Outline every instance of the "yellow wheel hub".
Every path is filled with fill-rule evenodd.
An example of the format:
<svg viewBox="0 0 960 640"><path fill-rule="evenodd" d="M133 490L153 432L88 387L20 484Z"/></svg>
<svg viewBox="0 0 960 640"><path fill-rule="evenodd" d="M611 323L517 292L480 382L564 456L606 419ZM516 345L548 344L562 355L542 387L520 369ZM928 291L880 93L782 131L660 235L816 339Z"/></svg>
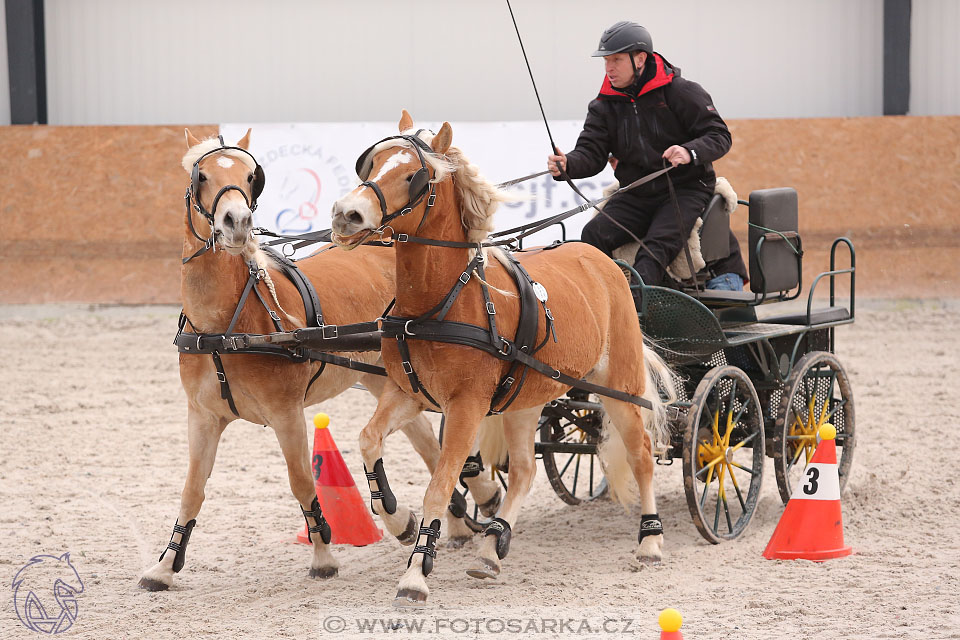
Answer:
<svg viewBox="0 0 960 640"><path fill-rule="evenodd" d="M708 470L706 477L703 481L709 483L715 479L719 484L719 494L721 499L726 499L724 477L728 474L734 486L739 486L732 470L733 454L743 446L743 441L731 447L730 442L734 426L732 410L727 413L724 434L720 434L720 417L718 409L712 416L711 432L709 441L705 438L698 444L697 455L698 463L697 472L707 466Z"/></svg>
<svg viewBox="0 0 960 640"><path fill-rule="evenodd" d="M817 447L817 436L821 426L827 422L826 414L828 403L825 401L818 416L815 408L816 396L808 402L806 421L794 411L793 420L789 426L788 437L789 446L787 452L790 456L793 464L799 461L802 454L804 457L804 466L810 462Z"/></svg>

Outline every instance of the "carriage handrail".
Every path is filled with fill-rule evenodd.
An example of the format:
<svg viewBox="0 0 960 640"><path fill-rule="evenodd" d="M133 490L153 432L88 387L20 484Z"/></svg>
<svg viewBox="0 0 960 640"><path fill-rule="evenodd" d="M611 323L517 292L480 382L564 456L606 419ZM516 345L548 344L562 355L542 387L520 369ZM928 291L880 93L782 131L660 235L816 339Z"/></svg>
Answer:
<svg viewBox="0 0 960 640"><path fill-rule="evenodd" d="M855 317L855 250L852 241L848 238L842 236L834 240L831 247L830 270L833 271L836 269L835 262L835 255L837 246L841 243L847 244L850 254L850 310L849 308L851 320ZM835 293L835 278L831 275L830 284L830 305L834 307Z"/></svg>

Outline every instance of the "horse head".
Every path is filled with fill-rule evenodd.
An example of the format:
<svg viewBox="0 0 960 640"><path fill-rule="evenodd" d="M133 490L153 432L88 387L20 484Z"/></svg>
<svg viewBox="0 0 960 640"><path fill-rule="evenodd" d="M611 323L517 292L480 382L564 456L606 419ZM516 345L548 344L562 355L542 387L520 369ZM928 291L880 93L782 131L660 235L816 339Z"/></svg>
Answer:
<svg viewBox="0 0 960 640"><path fill-rule="evenodd" d="M191 177L189 192L190 222L195 234L202 240L196 230L202 221L197 214L202 215L211 226L211 239L232 254L240 254L248 242L252 241L253 215L257 199L264 186L263 170L249 151L250 130L233 146L224 145L222 138L211 138L201 141L185 130L188 149L182 160L182 166Z"/></svg>
<svg viewBox="0 0 960 640"><path fill-rule="evenodd" d="M357 174L363 182L351 192L334 203L332 213L333 241L344 248L350 249L360 244L371 235L389 229L393 235L401 233L413 234L423 223L436 198L437 185L453 172L456 166L443 156L451 149L452 127L445 121L437 135L425 129L413 130L413 120L405 109L399 124L400 135L383 139L363 152L357 162Z"/></svg>

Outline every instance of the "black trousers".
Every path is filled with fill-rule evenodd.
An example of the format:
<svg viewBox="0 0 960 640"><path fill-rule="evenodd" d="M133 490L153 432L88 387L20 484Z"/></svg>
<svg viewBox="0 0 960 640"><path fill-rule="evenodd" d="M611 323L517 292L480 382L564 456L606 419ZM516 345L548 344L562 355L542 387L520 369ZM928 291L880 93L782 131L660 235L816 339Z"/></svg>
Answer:
<svg viewBox="0 0 960 640"><path fill-rule="evenodd" d="M662 285L665 279L666 268L680 253L697 218L703 213L713 195L713 191L696 182L691 185L674 185L681 213L681 222L678 218L669 193L647 196L628 191L611 198L604 207L603 211L640 238L650 251L641 247L636 255L634 266L646 285ZM630 235L600 213L587 223L583 229L581 239L611 256L614 249L634 241Z"/></svg>

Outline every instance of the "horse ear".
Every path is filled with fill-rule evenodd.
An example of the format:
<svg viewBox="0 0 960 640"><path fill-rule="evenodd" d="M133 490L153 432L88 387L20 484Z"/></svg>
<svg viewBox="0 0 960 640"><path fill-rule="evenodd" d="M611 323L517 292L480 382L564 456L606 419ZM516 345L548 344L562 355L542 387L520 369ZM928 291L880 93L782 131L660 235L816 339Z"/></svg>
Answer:
<svg viewBox="0 0 960 640"><path fill-rule="evenodd" d="M401 133L408 130L413 128L413 120L411 116L407 110L403 108L401 118L399 122L399 130Z"/></svg>
<svg viewBox="0 0 960 640"><path fill-rule="evenodd" d="M185 136L188 148L190 148L201 143L190 131L187 127L185 130Z"/></svg>
<svg viewBox="0 0 960 640"><path fill-rule="evenodd" d="M245 150L249 149L250 136L252 129L248 128L246 134L237 142L236 146Z"/></svg>
<svg viewBox="0 0 960 640"><path fill-rule="evenodd" d="M433 139L431 143L431 147L436 154L440 155L444 155L451 145L452 139L452 128L448 122L444 122L440 130Z"/></svg>

